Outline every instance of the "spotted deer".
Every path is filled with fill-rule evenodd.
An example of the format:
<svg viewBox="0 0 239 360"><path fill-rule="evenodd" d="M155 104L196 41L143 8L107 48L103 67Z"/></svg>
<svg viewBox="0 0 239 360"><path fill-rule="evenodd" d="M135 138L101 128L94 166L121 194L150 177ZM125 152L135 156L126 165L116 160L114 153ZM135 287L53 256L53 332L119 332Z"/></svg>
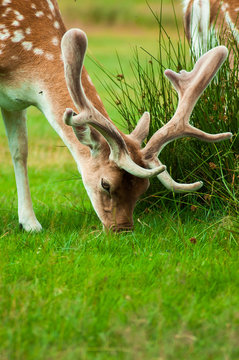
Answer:
<svg viewBox="0 0 239 360"><path fill-rule="evenodd" d="M184 14L185 32L188 39L191 43L195 54L198 58L203 53L208 50L212 42L215 42L215 38L217 38L221 44L232 46L239 43L239 0L183 0L184 6ZM229 61L233 62L233 55Z"/></svg>
<svg viewBox="0 0 239 360"><path fill-rule="evenodd" d="M0 0L0 104L14 166L18 197L18 208L19 222L26 231L38 231L42 228L34 213L30 194L27 171L27 157L28 153L26 119L26 110L31 104L40 109L71 152L81 174L83 182L94 208L105 228L117 231L133 228L133 212L137 199L145 192L149 185L149 177L156 176L169 189L175 191L196 191L203 185L200 181L190 184L179 184L172 179L158 158L159 153L167 143L177 138L188 136L211 142L229 139L232 133L208 134L189 125L189 117L197 100L227 56L227 49L223 46L215 48L200 58L191 72L181 71L179 74L167 69L165 74L173 84L179 95L178 109L172 119L154 134L145 147L141 148L142 143L149 133L150 113L144 113L132 134L123 134L110 119L83 64L87 45L87 38L84 32L78 29L65 30L56 0Z"/></svg>

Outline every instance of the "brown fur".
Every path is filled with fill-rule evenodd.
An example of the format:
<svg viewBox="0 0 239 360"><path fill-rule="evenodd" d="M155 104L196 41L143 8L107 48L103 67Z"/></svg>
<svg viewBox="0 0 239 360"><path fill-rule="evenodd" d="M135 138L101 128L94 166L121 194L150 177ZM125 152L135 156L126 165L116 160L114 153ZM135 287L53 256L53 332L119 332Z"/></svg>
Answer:
<svg viewBox="0 0 239 360"><path fill-rule="evenodd" d="M224 21L224 11L222 10L222 6L224 5L228 5L228 6L227 10L232 21L235 25L238 25L238 20L239 22L238 15L239 13L235 11L234 10L234 9L239 8L239 0L229 0L225 1L211 0L210 3L210 24L212 24L217 18L218 15L220 17L219 22Z"/></svg>
<svg viewBox="0 0 239 360"><path fill-rule="evenodd" d="M191 27L191 16L193 0L190 0L190 1L187 8L184 16L185 30L186 35L188 40L192 39L191 38L190 25Z"/></svg>

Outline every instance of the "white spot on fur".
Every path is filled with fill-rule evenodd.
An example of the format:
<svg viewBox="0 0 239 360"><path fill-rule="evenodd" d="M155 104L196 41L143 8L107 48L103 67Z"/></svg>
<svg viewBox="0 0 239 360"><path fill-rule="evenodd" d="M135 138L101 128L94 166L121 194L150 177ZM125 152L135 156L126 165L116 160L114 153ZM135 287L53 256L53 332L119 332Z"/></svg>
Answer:
<svg viewBox="0 0 239 360"><path fill-rule="evenodd" d="M45 52L41 49L37 48L36 47L33 51L35 55L43 55L44 53Z"/></svg>
<svg viewBox="0 0 239 360"><path fill-rule="evenodd" d="M10 37L10 33L9 33L8 29L2 29L4 30L0 31L0 40L4 40L3 41L9 38Z"/></svg>
<svg viewBox="0 0 239 360"><path fill-rule="evenodd" d="M6 26L4 24L0 24L0 29L5 29Z"/></svg>
<svg viewBox="0 0 239 360"><path fill-rule="evenodd" d="M55 8L51 0L47 0L50 10L54 13L55 9Z"/></svg>
<svg viewBox="0 0 239 360"><path fill-rule="evenodd" d="M29 27L25 29L25 33L29 35L30 33L31 35L31 28Z"/></svg>
<svg viewBox="0 0 239 360"><path fill-rule="evenodd" d="M2 15L2 17L7 17L8 13L12 10L9 6Z"/></svg>
<svg viewBox="0 0 239 360"><path fill-rule="evenodd" d="M20 22L16 20L15 19L12 23L12 26L20 26Z"/></svg>
<svg viewBox="0 0 239 360"><path fill-rule="evenodd" d="M1 50L2 49L6 47L6 44L5 43L1 43L0 46Z"/></svg>
<svg viewBox="0 0 239 360"><path fill-rule="evenodd" d="M57 29L61 28L60 27L60 25L58 21L55 21L54 23L54 27Z"/></svg>
<svg viewBox="0 0 239 360"><path fill-rule="evenodd" d="M21 21L25 18L24 17L19 11L15 10L14 9L15 16L16 14L16 19L20 21Z"/></svg>
<svg viewBox="0 0 239 360"><path fill-rule="evenodd" d="M45 56L47 60L52 60L50 61L54 60L54 55L50 53L46 53Z"/></svg>
<svg viewBox="0 0 239 360"><path fill-rule="evenodd" d="M36 17L42 17L44 15L43 11L38 11L35 13Z"/></svg>
<svg viewBox="0 0 239 360"><path fill-rule="evenodd" d="M22 46L23 46L25 50L30 51L31 50L33 46L32 42L24 41L26 42L22 42Z"/></svg>
<svg viewBox="0 0 239 360"><path fill-rule="evenodd" d="M16 30L15 32L14 30L14 35L11 40L13 42L20 42L25 37L22 30Z"/></svg>
<svg viewBox="0 0 239 360"><path fill-rule="evenodd" d="M87 78L90 84L93 85L93 83L89 75L87 75Z"/></svg>
<svg viewBox="0 0 239 360"><path fill-rule="evenodd" d="M48 14L47 17L51 20L53 20L53 16L50 14Z"/></svg>
<svg viewBox="0 0 239 360"><path fill-rule="evenodd" d="M3 52L0 48L0 56Z"/></svg>
<svg viewBox="0 0 239 360"><path fill-rule="evenodd" d="M32 2L31 7L32 9L36 9L36 5L33 3Z"/></svg>
<svg viewBox="0 0 239 360"><path fill-rule="evenodd" d="M3 6L7 6L7 5L11 4L11 0L3 0L2 3Z"/></svg>
<svg viewBox="0 0 239 360"><path fill-rule="evenodd" d="M59 44L59 39L57 37L53 37L52 42L53 45L58 46Z"/></svg>
<svg viewBox="0 0 239 360"><path fill-rule="evenodd" d="M100 102L102 102L102 101L99 95L97 93L97 97Z"/></svg>
<svg viewBox="0 0 239 360"><path fill-rule="evenodd" d="M235 7L235 12L239 12L239 7L237 7L236 9Z"/></svg>
<svg viewBox="0 0 239 360"><path fill-rule="evenodd" d="M14 60L18 60L18 57L15 55L14 55L10 57L12 58L10 59Z"/></svg>

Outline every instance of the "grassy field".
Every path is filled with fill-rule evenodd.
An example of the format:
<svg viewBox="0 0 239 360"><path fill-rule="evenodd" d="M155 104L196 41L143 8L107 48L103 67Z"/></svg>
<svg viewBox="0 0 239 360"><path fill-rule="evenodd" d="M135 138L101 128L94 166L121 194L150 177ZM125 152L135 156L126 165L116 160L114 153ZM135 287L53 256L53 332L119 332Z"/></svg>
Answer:
<svg viewBox="0 0 239 360"><path fill-rule="evenodd" d="M113 359L136 360L237 360L239 356L239 292L238 244L239 238L239 220L233 211L227 212L223 206L212 207L209 202L196 207L192 205L201 198L198 194L181 197L175 196L170 207L163 199L155 198L157 204L152 207L152 201L141 201L135 212L135 232L116 235L104 233L97 217L93 210L73 160L68 151L40 113L32 107L29 112L29 177L35 212L44 229L41 234L27 234L18 228L16 188L13 169L2 122L0 122L0 331L0 360L104 360ZM133 79L129 62L133 55L132 48L137 45L157 54L157 28L128 27L120 21L112 27L94 26L89 21L84 23L89 37L89 56L86 60L86 66L100 93L112 118L121 121L117 112L107 101L107 93L101 83L109 80L92 61L94 57L115 75L120 71L116 54L117 50L128 79ZM59 2L70 26L67 6L82 6L73 1ZM144 1L127 2L122 0L122 6L132 5L130 9L141 9ZM169 28L172 38L176 40L176 34Z"/></svg>
<svg viewBox="0 0 239 360"><path fill-rule="evenodd" d="M175 203L175 210L167 210L162 204L157 211L136 212L136 228L133 234L107 235L103 233L82 189L80 181L66 181L73 169L63 160L63 168L60 167L53 155L52 164L29 167L36 212L45 229L43 233L34 235L22 232L17 228L16 205L13 176L7 167L1 174L1 186L6 192L1 198L0 252L1 256L0 266L1 298L0 307L1 319L0 330L1 346L1 359L155 359L237 359L239 355L238 340L239 323L238 302L239 273L238 266L238 238L239 224L232 218L210 211L192 212L181 210L179 204Z"/></svg>
<svg viewBox="0 0 239 360"><path fill-rule="evenodd" d="M88 24L101 25L110 27L115 25L132 26L136 25L142 27L154 27L155 25L152 19L150 8L159 13L161 10L161 5L164 9L164 24L169 25L173 23L172 18L172 2L177 9L178 16L182 12L180 0L153 0L149 1L141 0L121 0L120 2L108 0L91 0L85 1L75 0L77 1L69 0L59 0L58 2L66 20L67 20L71 23L76 21L86 25ZM179 22L182 23L182 18L179 17Z"/></svg>
<svg viewBox="0 0 239 360"><path fill-rule="evenodd" d="M1 300L0 304L1 320L0 329L1 347L1 359L158 359L237 359L239 355L238 342L239 321L238 304L238 224L228 217L222 218L222 214L199 214L177 211L169 211L163 207L157 211L136 215L136 229L134 233L115 236L108 236L102 233L95 215L85 202L78 201L81 187L57 182L61 174L48 167L41 170L41 176L37 175L37 170L31 171L37 213L45 228L44 233L35 235L23 233L17 229L14 201L7 196L1 199L1 258Z"/></svg>

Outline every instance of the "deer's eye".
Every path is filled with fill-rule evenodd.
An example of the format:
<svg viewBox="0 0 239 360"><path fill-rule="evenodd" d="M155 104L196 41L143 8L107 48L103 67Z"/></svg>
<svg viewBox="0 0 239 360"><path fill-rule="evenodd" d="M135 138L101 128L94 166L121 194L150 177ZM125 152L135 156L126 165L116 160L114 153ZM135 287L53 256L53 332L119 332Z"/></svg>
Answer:
<svg viewBox="0 0 239 360"><path fill-rule="evenodd" d="M110 193L110 185L106 180L102 178L101 181L101 185L103 189L109 193Z"/></svg>

